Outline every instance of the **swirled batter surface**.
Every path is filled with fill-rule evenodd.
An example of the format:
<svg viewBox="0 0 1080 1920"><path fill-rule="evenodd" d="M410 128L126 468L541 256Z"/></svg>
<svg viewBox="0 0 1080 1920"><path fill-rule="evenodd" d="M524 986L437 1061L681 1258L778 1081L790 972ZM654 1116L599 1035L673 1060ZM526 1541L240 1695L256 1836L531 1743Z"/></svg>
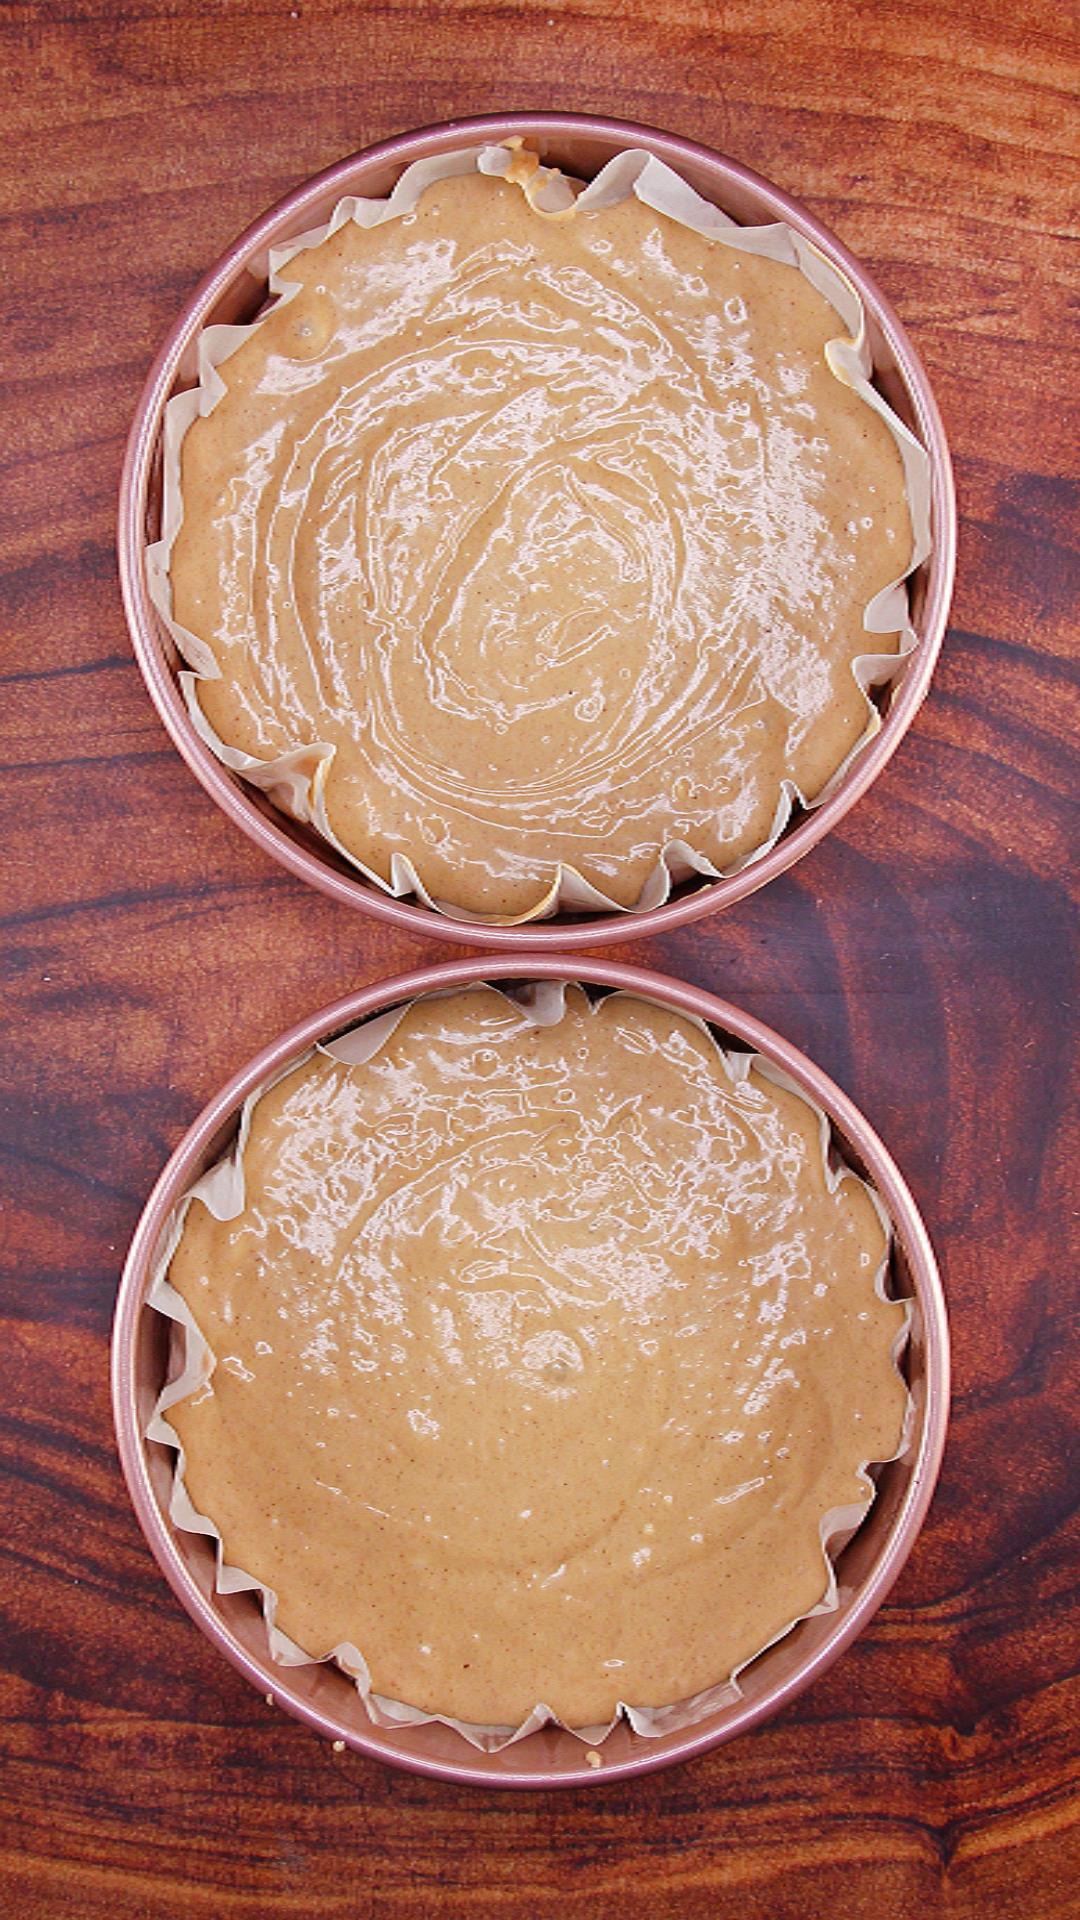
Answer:
<svg viewBox="0 0 1080 1920"><path fill-rule="evenodd" d="M334 747L324 795L330 829L354 856L388 880L393 853L408 854L436 899L489 916L519 916L537 908L565 862L623 906L633 905L664 844L679 838L723 868L768 839L785 775L814 799L865 729L867 707L850 669L857 654L895 650L897 637L866 636L862 616L873 595L907 568L912 542L899 453L885 424L827 369L823 346L843 330L835 312L796 269L711 242L635 200L555 222L532 209L517 186L471 174L429 187L412 213L367 232L350 223L287 267L300 292L266 317L219 369L226 393L186 434L182 449L183 520L170 561L174 617L210 647L222 676L199 684L200 704L223 742L263 759L318 741Z"/></svg>
<svg viewBox="0 0 1080 1920"><path fill-rule="evenodd" d="M468 1721L514 1725L540 1700L577 1726L604 1721L618 1703L663 1706L722 1679L822 1598L828 1581L819 1527L829 1509L866 1498L861 1463L892 1456L901 1437L906 1392L891 1355L905 1311L875 1290L885 1236L864 1185L852 1175L829 1191L814 1111L756 1074L735 1086L709 1038L686 1018L622 995L593 1010L575 987L559 1024L540 1028L489 988L414 1005L372 1061L357 1067L314 1056L258 1100L243 1158L247 1202L240 1217L222 1224L194 1201L169 1272L217 1359L208 1385L169 1413L185 1449L188 1492L223 1535L225 1557L276 1590L279 1625L314 1657L348 1641L366 1656L376 1692Z"/></svg>

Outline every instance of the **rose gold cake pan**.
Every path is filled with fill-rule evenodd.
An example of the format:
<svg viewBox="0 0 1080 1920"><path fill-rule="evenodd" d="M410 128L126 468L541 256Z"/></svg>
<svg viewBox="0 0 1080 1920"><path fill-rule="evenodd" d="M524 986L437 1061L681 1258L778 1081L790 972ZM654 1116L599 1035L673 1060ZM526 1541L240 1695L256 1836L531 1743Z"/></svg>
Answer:
<svg viewBox="0 0 1080 1920"><path fill-rule="evenodd" d="M458 120L390 139L344 160L295 190L244 232L195 289L159 353L138 405L123 467L119 521L119 563L124 601L135 652L154 703L172 739L204 788L238 826L284 866L334 898L425 937L520 951L605 944L666 930L743 898L791 866L838 822L881 771L908 729L927 691L946 626L955 569L956 509L947 441L927 375L904 330L869 275L834 236L798 204L755 173L695 142L630 122L574 115L518 114ZM886 697L883 726L826 803L796 818L768 854L728 879L684 884L664 905L641 914L559 915L549 921L505 928L448 918L414 901L395 900L362 876L311 830L293 822L224 767L196 733L179 690L175 650L150 601L145 570L145 547L160 531L162 419L168 398L196 381L196 338L207 324L250 322L266 299L268 249L324 222L344 194L384 197L409 163L454 148L522 136L550 162L579 177L592 177L615 152L631 147L648 149L743 225L783 221L810 239L856 285L865 307L878 386L928 450L931 469L932 554L909 582L912 624L920 642L901 680Z"/></svg>
<svg viewBox="0 0 1080 1920"><path fill-rule="evenodd" d="M948 1417L949 1345L945 1305L932 1248L912 1196L883 1144L844 1094L801 1053L754 1019L704 991L658 974L613 962L521 953L472 957L434 966L364 988L300 1023L255 1057L208 1105L167 1163L139 1222L122 1276L113 1333L113 1398L119 1449L128 1488L150 1547L179 1599L203 1632L257 1688L322 1734L370 1756L431 1776L458 1782L525 1788L583 1784L637 1774L692 1757L753 1726L795 1698L861 1632L892 1586L923 1524L938 1472ZM244 1098L314 1043L418 994L507 978L555 978L635 992L708 1021L721 1040L757 1051L782 1068L829 1117L844 1158L873 1183L893 1220L893 1291L912 1300L912 1326L904 1362L915 1410L907 1449L899 1459L874 1470L878 1493L864 1523L836 1561L840 1605L835 1612L804 1620L742 1672L740 1697L691 1729L652 1740L620 1723L602 1744L600 1764L588 1764L584 1742L559 1728L539 1731L495 1754L483 1754L442 1724L389 1731L374 1726L352 1682L331 1663L285 1668L271 1662L261 1609L252 1595L215 1593L212 1542L174 1527L168 1513L174 1462L173 1450L143 1438L167 1372L169 1325L145 1300L164 1232L178 1198L230 1142Z"/></svg>

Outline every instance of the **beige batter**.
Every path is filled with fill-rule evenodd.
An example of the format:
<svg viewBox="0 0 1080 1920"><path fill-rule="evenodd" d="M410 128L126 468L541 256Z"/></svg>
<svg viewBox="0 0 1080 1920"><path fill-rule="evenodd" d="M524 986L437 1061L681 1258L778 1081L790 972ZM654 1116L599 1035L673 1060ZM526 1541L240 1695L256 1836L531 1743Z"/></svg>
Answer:
<svg viewBox="0 0 1080 1920"><path fill-rule="evenodd" d="M539 1028L492 988L416 1003L370 1063L350 1067L316 1055L259 1099L243 1157L246 1209L224 1225L194 1201L169 1272L217 1359L209 1385L169 1413L185 1449L188 1492L222 1534L225 1556L278 1593L277 1624L314 1657L351 1642L367 1659L376 1693L478 1723L515 1724L539 1701L579 1727L605 1721L618 1703L664 1706L722 1680L822 1598L828 1581L819 1527L829 1509L866 1499L862 1463L892 1457L900 1443L906 1394L892 1356L906 1310L876 1292L885 1234L865 1186L852 1174L828 1190L815 1112L756 1073L734 1086L712 1042L692 1021L622 994L591 1007L574 987L559 1023Z"/></svg>
<svg viewBox="0 0 1080 1920"><path fill-rule="evenodd" d="M354 856L389 881L392 854L408 854L435 899L489 916L520 916L538 907L565 862L623 906L634 904L665 843L681 839L722 869L768 839L785 775L813 800L866 728L866 704L850 668L859 653L895 651L898 636L866 636L862 619L869 600L910 563L911 531L899 452L884 422L828 369L822 348L843 330L837 314L796 269L711 242L630 197L615 208L553 220L533 210L517 186L471 174L429 187L413 213L366 232L351 222L287 267L302 291L260 323L219 369L227 393L187 431L182 448L183 519L170 562L174 618L209 646L222 676L198 685L203 711L223 742L262 759L321 741L334 747L325 793L330 828Z"/></svg>

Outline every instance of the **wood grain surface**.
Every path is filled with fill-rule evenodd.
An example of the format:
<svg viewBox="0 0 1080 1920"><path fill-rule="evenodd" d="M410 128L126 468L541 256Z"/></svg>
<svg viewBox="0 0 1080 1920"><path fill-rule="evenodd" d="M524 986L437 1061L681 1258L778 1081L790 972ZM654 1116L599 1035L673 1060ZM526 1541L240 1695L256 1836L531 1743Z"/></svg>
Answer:
<svg viewBox="0 0 1080 1920"><path fill-rule="evenodd" d="M429 1915L776 1920L983 1914L1038 1920L1080 1914L1075 1191L1069 1196L1075 930L1068 861L1074 801L1077 420L1076 11L1053 0L930 0L914 5L686 0L454 1L62 4L3 6L2 365L3 1095L0 1296L5 1385L0 1423L0 1909L18 1919L422 1920ZM309 894L231 831L166 742L131 659L115 581L114 502L124 433L153 350L197 276L242 225L304 175L389 132L464 113L535 107L608 111L696 136L760 169L805 201L867 261L907 323L933 377L955 450L963 521L956 619L928 705L889 770L836 834L794 873L726 916L625 953L726 993L810 1051L877 1123L910 1178L941 1251L957 1346L955 1417L940 1495L909 1567L873 1627L821 1683L769 1725L688 1767L574 1794L514 1796L428 1784L331 1749L262 1701L201 1639L159 1577L130 1513L114 1454L107 1396L108 1337L118 1266L149 1185L180 1133L222 1079L285 1024L355 984L441 955Z"/></svg>

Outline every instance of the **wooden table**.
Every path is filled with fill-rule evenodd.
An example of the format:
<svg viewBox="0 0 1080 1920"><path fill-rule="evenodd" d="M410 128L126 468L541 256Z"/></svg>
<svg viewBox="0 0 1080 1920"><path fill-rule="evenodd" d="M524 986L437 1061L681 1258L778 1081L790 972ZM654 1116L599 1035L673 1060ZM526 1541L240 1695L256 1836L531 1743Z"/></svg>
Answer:
<svg viewBox="0 0 1080 1920"><path fill-rule="evenodd" d="M1074 929L1068 883L1070 570L1077 380L1066 337L1076 167L1070 159L1070 9L1047 0L926 0L923 5L649 0L366 6L68 2L5 8L3 692L6 1012L2 1256L4 1350L0 1847L12 1918L414 1920L437 1914L811 1920L836 1910L880 1920L981 1913L1035 1920L1080 1913L1077 1780L1076 1358L1065 1151ZM727 916L626 952L730 995L815 1055L879 1125L911 1180L942 1253L957 1343L955 1419L941 1491L910 1566L876 1623L824 1681L767 1727L684 1769L563 1797L452 1790L339 1754L263 1702L201 1639L160 1579L130 1513L114 1456L106 1388L109 1326L119 1261L151 1181L184 1127L226 1074L296 1016L362 981L440 956L307 893L230 830L167 744L132 663L116 588L112 516L124 432L151 354L185 293L231 235L302 176L391 131L462 113L543 106L620 113L699 137L760 169L810 204L869 264L907 322L935 380L956 455L964 526L955 622L930 701L885 778L802 868Z"/></svg>

